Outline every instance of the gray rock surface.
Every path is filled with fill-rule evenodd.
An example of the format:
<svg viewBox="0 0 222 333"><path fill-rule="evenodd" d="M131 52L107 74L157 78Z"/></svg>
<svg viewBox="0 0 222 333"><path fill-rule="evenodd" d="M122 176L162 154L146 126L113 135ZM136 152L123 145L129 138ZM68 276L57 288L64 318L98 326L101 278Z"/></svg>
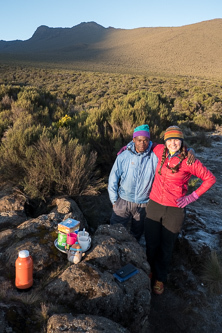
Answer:
<svg viewBox="0 0 222 333"><path fill-rule="evenodd" d="M58 304L67 305L76 313L82 313L94 315L103 316L130 328L132 331L137 329L141 331L143 325L148 323L148 319L150 299L150 282L148 277L149 271L149 266L146 260L144 251L132 236L128 234L125 228L120 226L101 225L98 229L92 240L92 247L81 262L77 265L71 265L59 275L55 280L48 284L45 290L47 297ZM120 283L113 276L116 270L130 262L132 263L139 269L139 273L127 281Z"/></svg>
<svg viewBox="0 0 222 333"><path fill-rule="evenodd" d="M0 238L0 262L1 284L0 296L2 300L1 310L0 314L4 323L4 327L10 332L22 332L24 328L29 329L36 323L36 328L32 328L32 332L39 332L39 324L43 330L47 325L47 332L60 331L65 327L71 330L76 326L81 332L97 332L101 331L108 332L127 332L148 330L148 317L150 309L150 281L148 277L150 270L146 258L144 250L123 226L100 225L92 236L91 248L83 256L81 262L75 265L67 261L67 254L60 251L55 247L54 242L57 237L57 229L58 223L67 218L80 218L80 230L89 226L74 200L63 198L56 198L56 205L49 214L42 215L37 218L30 218L16 226L1 231ZM15 265L19 250L28 250L33 257L34 267L34 283L31 289L27 291L19 291L14 287ZM115 271L130 262L138 268L139 272L128 280L121 283L116 280L113 275ZM18 318L16 323L14 317ZM61 320L62 324L58 325Z"/></svg>

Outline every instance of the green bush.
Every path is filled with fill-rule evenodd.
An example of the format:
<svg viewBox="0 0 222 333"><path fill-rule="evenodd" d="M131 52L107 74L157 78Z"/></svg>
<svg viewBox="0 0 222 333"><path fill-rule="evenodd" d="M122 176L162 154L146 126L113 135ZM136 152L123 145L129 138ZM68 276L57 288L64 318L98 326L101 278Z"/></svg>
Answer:
<svg viewBox="0 0 222 333"><path fill-rule="evenodd" d="M97 155L95 152L90 152L89 147L80 145L76 139L71 139L65 142L61 136L56 137L52 139L43 134L38 142L34 147L34 154L27 162L24 167L25 171L24 184L24 191L32 198L40 198L44 199L50 196L61 193L73 196L86 194L87 195L95 195L103 185L102 181L98 179L95 171L95 167Z"/></svg>
<svg viewBox="0 0 222 333"><path fill-rule="evenodd" d="M22 126L19 128L13 127L8 130L0 147L0 172L1 178L7 181L12 182L16 184L20 183L24 176L25 172L25 166L27 159L33 155L33 150L31 146L37 141L43 129L40 125L37 126L33 125L29 127Z"/></svg>

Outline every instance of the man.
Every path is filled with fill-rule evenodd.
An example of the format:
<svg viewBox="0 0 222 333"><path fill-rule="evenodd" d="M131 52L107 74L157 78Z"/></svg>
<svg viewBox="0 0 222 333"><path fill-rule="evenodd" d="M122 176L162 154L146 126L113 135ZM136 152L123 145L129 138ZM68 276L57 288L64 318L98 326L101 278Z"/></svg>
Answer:
<svg viewBox="0 0 222 333"><path fill-rule="evenodd" d="M133 140L128 144L126 149L122 153L118 155L110 173L108 184L108 191L110 199L113 205L113 212L110 220L110 224L114 224L121 223L126 227L132 217L131 232L138 241L143 233L144 228L145 208L148 201L151 188L158 160L155 154L151 149L152 145L150 138L149 125L142 125L135 128L133 134Z"/></svg>

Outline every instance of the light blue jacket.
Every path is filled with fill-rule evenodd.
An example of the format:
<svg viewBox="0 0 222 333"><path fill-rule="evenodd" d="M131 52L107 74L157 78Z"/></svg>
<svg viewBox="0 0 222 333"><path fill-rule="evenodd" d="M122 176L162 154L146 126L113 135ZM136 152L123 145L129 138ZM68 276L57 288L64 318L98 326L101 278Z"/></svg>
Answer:
<svg viewBox="0 0 222 333"><path fill-rule="evenodd" d="M119 197L127 201L138 203L144 203L148 202L151 189L157 164L158 159L151 149L152 144L151 140L147 149L144 153L136 153L135 146L133 140L127 145L127 149L118 155L113 166L109 177L108 186L108 191L110 199L113 204Z"/></svg>

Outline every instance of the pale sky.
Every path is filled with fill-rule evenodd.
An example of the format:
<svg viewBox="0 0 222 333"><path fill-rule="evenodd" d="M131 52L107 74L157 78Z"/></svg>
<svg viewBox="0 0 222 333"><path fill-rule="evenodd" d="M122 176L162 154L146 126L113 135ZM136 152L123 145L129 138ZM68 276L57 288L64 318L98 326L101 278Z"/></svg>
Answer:
<svg viewBox="0 0 222 333"><path fill-rule="evenodd" d="M182 26L222 17L222 0L111 0L109 1L103 0L8 0L2 0L0 7L0 40L26 40L32 37L37 28L42 25L55 28L59 27L66 28L70 28L84 22L89 22L93 21L101 25L106 28L110 26L115 28L128 29L132 29L142 27L159 27Z"/></svg>

